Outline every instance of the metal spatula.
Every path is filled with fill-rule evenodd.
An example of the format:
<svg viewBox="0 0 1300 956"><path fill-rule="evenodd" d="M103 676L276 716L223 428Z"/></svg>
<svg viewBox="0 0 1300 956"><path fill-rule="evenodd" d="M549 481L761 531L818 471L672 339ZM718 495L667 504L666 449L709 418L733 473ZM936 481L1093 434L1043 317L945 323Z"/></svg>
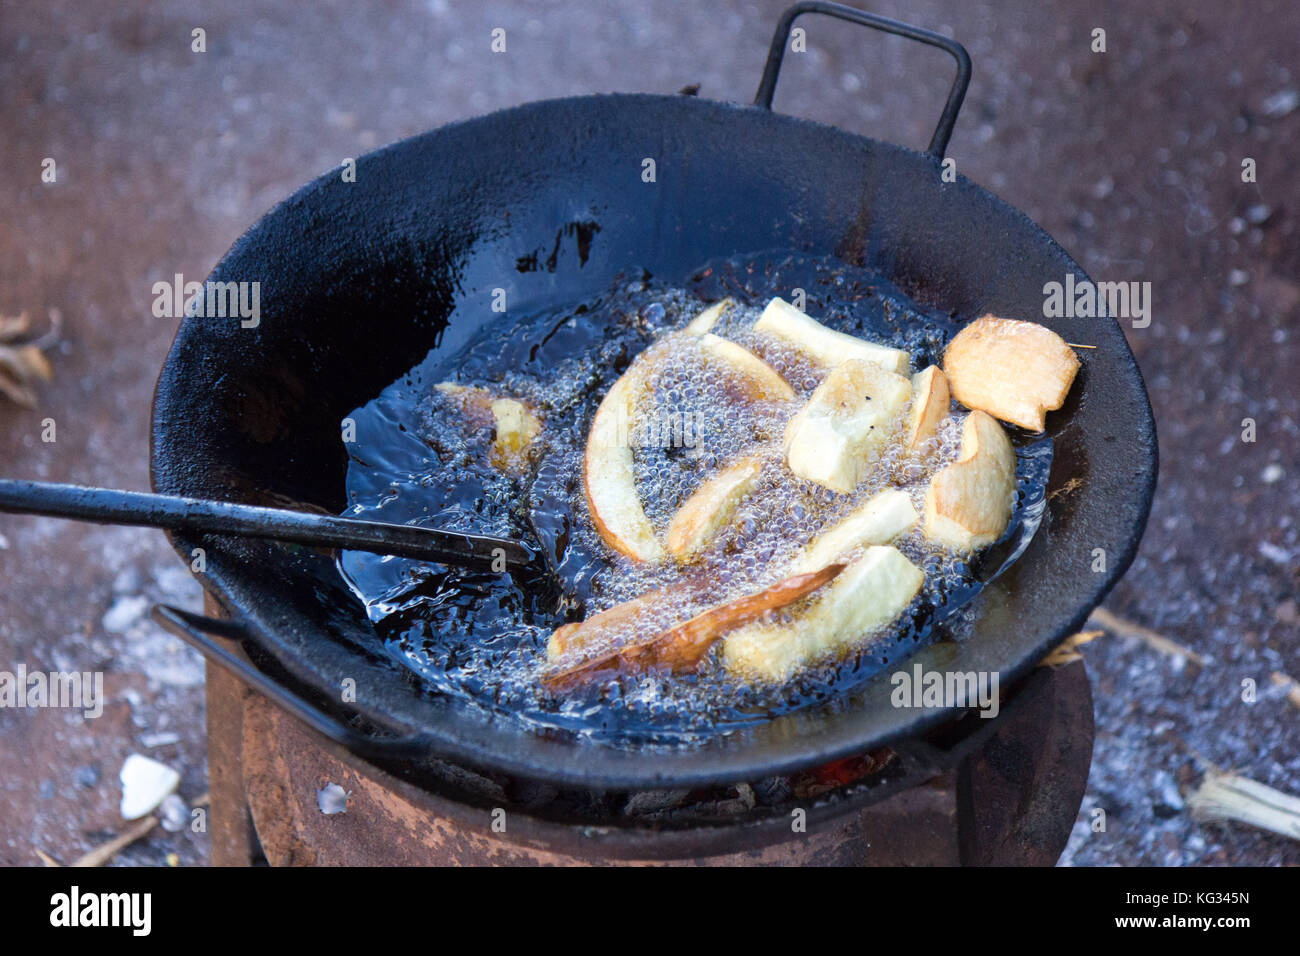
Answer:
<svg viewBox="0 0 1300 956"><path fill-rule="evenodd" d="M102 524L145 526L180 531L218 533L399 556L475 568L519 569L544 567L533 548L521 541L417 526L392 524L235 503L62 484L0 479L0 512L37 514Z"/></svg>

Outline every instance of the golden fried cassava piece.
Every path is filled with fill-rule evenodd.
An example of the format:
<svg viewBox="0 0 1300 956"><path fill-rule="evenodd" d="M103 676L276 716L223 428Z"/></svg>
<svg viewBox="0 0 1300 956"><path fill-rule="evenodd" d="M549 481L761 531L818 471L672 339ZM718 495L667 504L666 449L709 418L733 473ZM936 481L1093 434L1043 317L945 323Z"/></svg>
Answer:
<svg viewBox="0 0 1300 956"><path fill-rule="evenodd" d="M491 465L504 471L519 472L526 463L528 448L541 429L541 422L529 405L516 399L497 396L487 389L464 386L454 383L441 383L435 386L437 390L460 404L462 413L468 418L491 416L494 429L494 437L490 455Z"/></svg>
<svg viewBox="0 0 1300 956"><path fill-rule="evenodd" d="M589 511L599 534L609 547L637 561L656 561L664 558L664 549L655 536L636 491L633 476L632 425L638 404L646 395L651 375L672 356L667 338L639 355L605 395L594 417L584 456L584 489ZM703 352L723 364L739 383L747 401L782 401L794 399L794 392L775 370L747 349L707 332L696 337Z"/></svg>
<svg viewBox="0 0 1300 956"><path fill-rule="evenodd" d="M761 461L752 457L743 459L723 470L700 486L676 512L670 522L667 533L667 547L670 554L679 561L686 561L696 555L731 518L740 502L753 488L761 469Z"/></svg>
<svg viewBox="0 0 1300 956"><path fill-rule="evenodd" d="M640 354L604 396L594 416L584 454L583 483L588 509L598 533L610 548L636 561L657 561L665 554L654 533L635 488L631 439L633 416L651 373L664 356L664 350L652 348Z"/></svg>
<svg viewBox="0 0 1300 956"><path fill-rule="evenodd" d="M861 547L888 544L914 527L919 522L919 517L907 493L896 489L888 489L873 496L834 525L820 533L804 550L790 569L791 573L806 573L841 559Z"/></svg>
<svg viewBox="0 0 1300 956"><path fill-rule="evenodd" d="M854 488L878 449L886 440L911 396L911 385L907 379L868 361L848 359L833 368L811 395L808 402L790 421L785 432L788 465L794 474L841 493L848 493Z"/></svg>
<svg viewBox="0 0 1300 956"><path fill-rule="evenodd" d="M890 623L909 605L922 586L925 575L898 550L888 546L873 546L852 562L821 592L812 596L806 608L795 610L795 616L787 623L756 623L731 632L726 638L722 650L724 665L731 671L764 682L780 682L808 665L847 650L873 631Z"/></svg>
<svg viewBox="0 0 1300 956"><path fill-rule="evenodd" d="M617 666L641 669L666 668L673 671L689 669L697 666L714 642L725 633L756 620L768 612L798 601L830 582L845 569L844 564L834 564L812 573L789 576L760 591L712 608L652 637L598 653L590 657L570 663L561 663L542 678L548 685L565 684ZM566 652L580 652L582 643L600 640L600 614L576 627L581 631L571 631L559 642L562 646L555 655L549 653L563 627L553 634L547 652L553 661ZM655 602L675 599L663 591L656 591L606 611L607 624L618 625L644 612Z"/></svg>
<svg viewBox="0 0 1300 956"><path fill-rule="evenodd" d="M528 447L541 429L541 422L523 402L509 398L499 398L491 402L490 409L495 419L496 427L492 457L493 465L508 470L517 470L523 461Z"/></svg>
<svg viewBox="0 0 1300 956"><path fill-rule="evenodd" d="M869 342L825 327L779 297L775 297L768 304L754 326L755 331L765 333L806 354L819 364L832 368L849 359L858 359L876 364L900 375L907 375L911 369L908 352Z"/></svg>
<svg viewBox="0 0 1300 956"><path fill-rule="evenodd" d="M954 399L969 408L981 410L1002 420L1033 431L1043 431L1045 423L1045 412L1061 408L1081 363L1064 339L1037 323L1003 319L987 314L962 329L947 346L942 364Z"/></svg>
<svg viewBox="0 0 1300 956"><path fill-rule="evenodd" d="M1015 484L1015 455L1011 444L1000 424L990 415L978 410L970 413L963 425L959 458L933 476L925 498L923 531L927 538L952 549L965 552L985 547L998 539L1006 528L1011 514Z"/></svg>
<svg viewBox="0 0 1300 956"><path fill-rule="evenodd" d="M727 297L709 306L703 310L682 330L689 335L700 336L710 332L723 314L735 304L731 298Z"/></svg>
<svg viewBox="0 0 1300 956"><path fill-rule="evenodd" d="M612 637L629 631L638 616L648 612L674 597L682 600L691 592L687 590L680 591L662 588L647 592L632 599L600 612L583 621L562 625L554 631L548 640L547 657L552 662L577 655L593 644L600 645Z"/></svg>
<svg viewBox="0 0 1300 956"><path fill-rule="evenodd" d="M947 378L937 366L930 366L912 376L913 399L910 415L904 438L905 447L915 451L934 435L940 422L949 414L950 396Z"/></svg>
<svg viewBox="0 0 1300 956"><path fill-rule="evenodd" d="M795 392L773 368L748 349L708 332L700 337L700 344L706 353L728 366L730 370L742 380L746 397L755 400L778 401L789 401L795 399Z"/></svg>

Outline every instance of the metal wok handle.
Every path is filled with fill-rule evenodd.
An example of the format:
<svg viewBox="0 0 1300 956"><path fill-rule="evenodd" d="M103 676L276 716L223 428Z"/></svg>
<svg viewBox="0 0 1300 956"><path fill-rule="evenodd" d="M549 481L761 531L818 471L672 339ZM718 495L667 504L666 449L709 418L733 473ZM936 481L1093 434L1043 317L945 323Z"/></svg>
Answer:
<svg viewBox="0 0 1300 956"><path fill-rule="evenodd" d="M237 622L210 618L160 603L151 609L151 617L158 624L197 650L208 660L222 667L247 685L325 737L359 756L388 759L428 755L433 742L425 735L416 733L398 737L382 738L358 732L269 678L213 638L218 637L225 641L241 642L248 637L245 627Z"/></svg>
<svg viewBox="0 0 1300 956"><path fill-rule="evenodd" d="M819 13L911 39L947 51L957 62L957 72L949 91L947 101L927 150L929 154L938 159L943 158L970 80L971 62L968 53L960 43L936 33L839 4L814 0L806 0L788 8L778 21L755 100L755 105L770 110L790 31L796 18L805 13Z"/></svg>

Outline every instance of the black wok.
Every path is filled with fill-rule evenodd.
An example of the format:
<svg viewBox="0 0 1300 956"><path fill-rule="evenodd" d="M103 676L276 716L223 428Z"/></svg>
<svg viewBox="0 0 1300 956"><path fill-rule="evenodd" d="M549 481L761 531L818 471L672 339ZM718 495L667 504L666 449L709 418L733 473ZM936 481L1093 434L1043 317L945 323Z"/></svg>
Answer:
<svg viewBox="0 0 1300 956"><path fill-rule="evenodd" d="M158 381L152 429L152 476L159 493L342 511L346 460L339 422L434 349L457 349L485 322L510 321L488 307L493 288L504 288L512 311L595 296L621 271L639 265L661 278L682 282L707 259L776 248L831 256L878 270L919 301L965 320L987 313L1040 320L1072 342L1091 344L1067 405L1047 421L1056 449L1048 494L1077 479L1075 489L1054 498L1026 554L980 595L980 615L968 641L930 646L913 657L928 668L998 672L1005 687L1079 626L1130 564L1145 524L1156 477L1155 428L1139 371L1115 320L1042 320L1045 282L1087 278L1067 254L1028 218L968 180L942 181L940 161L970 72L964 51L952 41L825 4L801 4L780 22L757 104L742 107L680 95L602 95L535 103L436 130L361 157L352 183L333 173L308 184L253 226L220 261L210 280L261 282L261 324L190 316L183 320ZM203 584L231 618L220 624L164 611L163 618L214 654L220 650L204 632L241 640L252 661L276 679L261 685L282 699L289 684L305 698L294 711L356 752L392 764L431 754L493 771L585 787L617 789L751 780L823 763L917 733L953 712L896 709L883 676L834 712L802 712L696 747L616 747L532 732L514 720L431 694L387 657L363 610L324 551L265 541L183 533L171 537L185 561L204 548ZM940 45L958 58L958 77L930 151L924 154L770 111L769 107L791 19L801 12L829 13ZM517 260L554 247L554 268L520 272ZM656 182L642 182L645 158L655 159ZM356 701L340 702L346 679L356 681ZM573 233L593 237L580 258ZM1105 551L1105 570L1095 571L1097 548ZM597 233L566 226L595 222Z"/></svg>

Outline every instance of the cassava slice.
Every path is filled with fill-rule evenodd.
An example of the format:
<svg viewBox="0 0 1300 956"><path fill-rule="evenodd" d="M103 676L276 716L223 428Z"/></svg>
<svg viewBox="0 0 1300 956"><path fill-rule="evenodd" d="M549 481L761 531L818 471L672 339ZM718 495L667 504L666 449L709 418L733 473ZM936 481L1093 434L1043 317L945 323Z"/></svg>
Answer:
<svg viewBox="0 0 1300 956"><path fill-rule="evenodd" d="M1043 431L1045 424L1045 412L1061 408L1081 363L1074 352L1060 336L1036 323L1004 319L986 314L962 329L945 349L943 364L953 398L968 408L983 411L999 419L1033 431Z"/></svg>
<svg viewBox="0 0 1300 956"><path fill-rule="evenodd" d="M528 448L541 430L542 424L530 405L517 399L497 395L487 389L444 382L434 386L437 390L459 404L462 413L471 424L492 422L494 436L489 458L494 468L517 473L522 471L527 461Z"/></svg>
<svg viewBox="0 0 1300 956"><path fill-rule="evenodd" d="M561 663L542 678L549 685L564 684L615 667L631 666L638 669L665 668L673 671L689 669L697 666L714 642L729 631L753 622L768 612L798 601L834 579L845 568L844 564L833 564L815 572L789 576L760 591L714 607L654 636L602 652L590 657L567 664ZM644 613L648 604L665 599L658 591L647 601L625 610L623 604L603 613L619 612L614 621L626 621L629 617Z"/></svg>
<svg viewBox="0 0 1300 956"><path fill-rule="evenodd" d="M874 495L835 524L820 533L809 543L791 568L791 573L804 573L827 565L864 546L886 545L918 524L919 517L907 493L896 489L886 489Z"/></svg>
<svg viewBox="0 0 1300 956"><path fill-rule="evenodd" d="M967 552L987 546L999 538L1007 526L1012 510L1015 481L1015 452L1001 425L991 416L981 411L972 411L963 424L960 452L956 460L939 471L931 480L925 499L924 535L931 540L961 552Z"/></svg>
<svg viewBox="0 0 1300 956"><path fill-rule="evenodd" d="M808 402L791 420L786 428L787 464L794 474L840 493L849 493L865 475L866 469L889 436L912 394L909 380L870 362L849 358L831 370L810 397Z"/></svg>
<svg viewBox="0 0 1300 956"><path fill-rule="evenodd" d="M914 451L934 436L940 422L948 415L951 401L947 379L942 370L935 366L930 366L912 376L913 402L904 439L905 447Z"/></svg>
<svg viewBox="0 0 1300 956"><path fill-rule="evenodd" d="M907 375L910 370L910 357L905 351L877 344L829 329L779 297L774 297L767 305L754 326L755 331L772 336L803 353L824 367L832 368L848 359L857 359L874 363L896 374Z"/></svg>
<svg viewBox="0 0 1300 956"><path fill-rule="evenodd" d="M897 549L887 546L872 546L851 563L790 622L756 623L730 632L722 648L722 660L729 670L764 683L784 681L798 670L848 650L869 633L892 622L911 602L923 584L924 574Z"/></svg>
<svg viewBox="0 0 1300 956"><path fill-rule="evenodd" d="M700 336L700 343L705 352L729 367L730 371L741 379L746 397L753 400L788 401L795 399L795 391L769 364L744 347L711 333Z"/></svg>
<svg viewBox="0 0 1300 956"><path fill-rule="evenodd" d="M635 488L631 434L633 417L650 375L664 359L665 349L653 347L639 355L605 395L593 419L584 454L583 477L585 499L596 530L610 548L636 561L655 561L664 557L664 550L655 535Z"/></svg>
<svg viewBox="0 0 1300 956"><path fill-rule="evenodd" d="M670 554L679 561L687 561L699 552L730 519L739 504L754 487L761 469L760 459L751 457L742 460L726 468L700 486L681 506L670 521L667 533L667 547Z"/></svg>
<svg viewBox="0 0 1300 956"><path fill-rule="evenodd" d="M707 307L698 314L683 330L686 334L700 336L710 332L724 313L735 304L728 296Z"/></svg>
<svg viewBox="0 0 1300 956"><path fill-rule="evenodd" d="M667 338L639 355L605 395L594 417L584 455L583 477L585 498L595 527L607 546L637 561L654 562L665 557L665 549L656 536L635 488L631 431L636 409L646 393L651 375L673 355ZM696 337L703 352L723 364L736 378L746 401L794 399L794 392L773 368L745 348L707 332Z"/></svg>

